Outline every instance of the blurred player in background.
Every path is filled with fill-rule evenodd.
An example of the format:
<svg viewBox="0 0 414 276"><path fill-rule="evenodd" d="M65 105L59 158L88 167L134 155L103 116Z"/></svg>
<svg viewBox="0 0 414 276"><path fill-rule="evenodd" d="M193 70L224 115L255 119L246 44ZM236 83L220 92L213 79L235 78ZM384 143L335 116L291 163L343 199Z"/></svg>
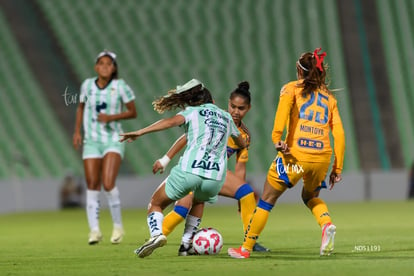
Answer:
<svg viewBox="0 0 414 276"><path fill-rule="evenodd" d="M227 157L230 158L235 153L236 157L235 172L228 170L224 184L218 195L220 195L236 199L240 202L240 212L243 223L244 232L257 205L253 189L246 181L246 163L248 160L248 147L244 148L239 148L231 137L227 144ZM165 218L163 224L163 234L167 236L171 233L178 224L185 220L186 222L181 244L178 252L179 256L185 256L194 254L192 247L192 239L201 222L202 212L192 207L193 196L191 194L176 202L174 208ZM251 95L249 90L250 86L246 80L239 84L237 88L231 92L228 105L228 111L232 116L234 122L249 146L250 143L250 134L248 129L242 121L244 117L251 108ZM153 168L154 173L160 170L163 171L166 167L171 159L185 146L186 142L185 136L181 136L174 144L165 156L155 162ZM268 249L256 243L253 249L255 251L268 251Z"/></svg>
<svg viewBox="0 0 414 276"><path fill-rule="evenodd" d="M63 182L60 191L60 205L62 209L65 208L79 208L83 207L83 185L85 185L76 179L78 178L74 176L73 173L69 172L70 173L67 173L63 180Z"/></svg>
<svg viewBox="0 0 414 276"><path fill-rule="evenodd" d="M148 209L147 222L151 238L134 252L141 258L148 256L157 248L163 246L167 241L167 237L163 235L162 228L164 217L162 211L173 202L182 198L192 192L194 193L194 205L204 206L205 201L212 203L217 200L217 195L223 185L227 170L226 143L230 135L235 138L236 144L240 147L246 147L245 141L232 120L231 115L214 105L211 94L203 84L197 80L193 79L182 86L178 86L177 89L169 91L169 93L153 102L154 108L157 112L162 113L167 110L181 108L185 109L171 118L161 120L145 128L133 132L122 134L122 141L133 140L142 135L176 126L184 126L187 143L185 151L178 164L173 168L165 181L161 183L152 196Z"/></svg>
<svg viewBox="0 0 414 276"><path fill-rule="evenodd" d="M120 120L135 118L137 115L134 100L134 93L124 80L118 78L118 69L115 53L104 51L97 55L95 66L97 77L86 79L81 86L80 99L76 114L76 121L73 139L73 145L77 150L83 143L83 157L85 174L87 184L86 199L86 211L90 230L88 243L92 245L102 241L102 235L99 224L99 196L103 185L113 221L113 229L111 240L113 244L121 243L124 233L121 214L121 207L119 191L115 184L121 162L124 155L124 144L119 142L119 135L122 131ZM81 126L83 121L83 140L82 142ZM127 107L123 112L123 103Z"/></svg>
<svg viewBox="0 0 414 276"><path fill-rule="evenodd" d="M320 255L330 255L334 248L334 237L337 229L333 224L326 204L319 196L320 189L326 188L325 180L330 164L332 153L329 136L331 130L334 140L334 164L329 178L330 190L334 187L335 183L340 181L343 164L345 145L345 136L335 97L328 88L325 81L326 71L323 61L326 53L319 54L320 49L316 49L313 53L307 52L302 54L296 64L298 80L288 83L281 89L278 107L276 112L272 136L272 141L279 152L269 169L261 198L248 225L243 244L238 248L228 248L228 254L234 258L249 258L251 251L266 223L270 212L277 200L287 188L295 186L299 179L303 178L302 198L305 204L311 211L322 230L322 241L320 249ZM282 136L285 126L287 130L286 139L282 142Z"/></svg>

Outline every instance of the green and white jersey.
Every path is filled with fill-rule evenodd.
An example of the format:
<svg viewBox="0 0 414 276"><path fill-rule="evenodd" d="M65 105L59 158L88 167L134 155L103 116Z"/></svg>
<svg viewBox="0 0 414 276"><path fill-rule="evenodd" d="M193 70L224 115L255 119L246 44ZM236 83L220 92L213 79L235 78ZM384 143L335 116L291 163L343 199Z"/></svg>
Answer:
<svg viewBox="0 0 414 276"><path fill-rule="evenodd" d="M184 171L207 178L217 180L222 180L226 173L227 167L227 153L226 149L229 136L239 136L240 132L235 125L230 114L213 104L202 104L204 105L193 107L186 107L186 109L178 113L185 118L185 129L187 141L187 146L183 155L180 159L178 166Z"/></svg>
<svg viewBox="0 0 414 276"><path fill-rule="evenodd" d="M80 102L85 104L83 116L83 127L85 140L89 140L104 143L119 140L119 133L123 132L120 121L114 121L107 123L98 122L97 117L99 113L110 114L117 114L122 112L123 104L133 101L135 97L134 93L124 80L120 79L113 79L105 88L101 89L97 86L96 82L97 78L89 78L84 81L81 86L80 97Z"/></svg>

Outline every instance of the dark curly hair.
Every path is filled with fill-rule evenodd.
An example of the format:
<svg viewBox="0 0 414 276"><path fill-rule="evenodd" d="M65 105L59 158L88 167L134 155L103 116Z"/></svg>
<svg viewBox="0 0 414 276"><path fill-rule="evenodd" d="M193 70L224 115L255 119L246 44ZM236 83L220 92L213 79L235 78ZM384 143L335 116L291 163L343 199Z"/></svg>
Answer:
<svg viewBox="0 0 414 276"><path fill-rule="evenodd" d="M200 84L190 89L177 94L175 89L168 91L168 94L164 96L158 98L152 102L155 111L161 114L167 111L173 110L179 108L183 109L187 106L198 106L205 103L213 103L213 99L210 92L207 88L203 87L204 86Z"/></svg>

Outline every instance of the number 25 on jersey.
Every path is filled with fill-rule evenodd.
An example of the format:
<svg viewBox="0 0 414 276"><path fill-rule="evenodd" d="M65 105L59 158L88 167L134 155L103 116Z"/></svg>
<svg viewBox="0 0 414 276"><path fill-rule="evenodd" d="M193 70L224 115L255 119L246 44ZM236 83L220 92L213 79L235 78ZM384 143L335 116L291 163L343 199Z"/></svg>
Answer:
<svg viewBox="0 0 414 276"><path fill-rule="evenodd" d="M324 95L318 92L316 97L314 92L310 94L310 98L302 105L300 109L299 118L311 121L315 121L316 123L325 124L328 122L329 109L327 104L328 100L328 96ZM316 106L323 108L323 114L319 111L315 112L315 108L314 101L315 103L315 98L317 98L316 102Z"/></svg>

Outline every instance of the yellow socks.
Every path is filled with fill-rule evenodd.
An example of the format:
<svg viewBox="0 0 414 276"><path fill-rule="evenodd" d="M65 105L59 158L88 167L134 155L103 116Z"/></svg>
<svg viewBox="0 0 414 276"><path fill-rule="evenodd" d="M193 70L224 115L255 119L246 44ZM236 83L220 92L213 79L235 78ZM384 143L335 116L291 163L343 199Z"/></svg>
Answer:
<svg viewBox="0 0 414 276"><path fill-rule="evenodd" d="M177 225L184 221L187 215L189 210L185 207L176 205L174 208L174 210L169 212L164 218L162 225L162 233L166 236L167 236L174 230Z"/></svg>
<svg viewBox="0 0 414 276"><path fill-rule="evenodd" d="M320 227L321 227L327 223L331 223L331 219L327 206L323 200L319 198L314 198L310 200L309 200L306 205L311 211Z"/></svg>
<svg viewBox="0 0 414 276"><path fill-rule="evenodd" d="M252 216L257 204L255 198L253 191L239 200L240 202L240 213L243 224L243 231L245 232Z"/></svg>
<svg viewBox="0 0 414 276"><path fill-rule="evenodd" d="M251 251L264 228L267 222L270 212L274 206L273 205L262 200L260 200L257 206L254 211L249 224L246 228L244 240L242 247L247 250ZM308 207L312 212L321 228L324 224L331 223L331 218L329 214L327 206L323 200L319 198L313 198L306 203Z"/></svg>
<svg viewBox="0 0 414 276"><path fill-rule="evenodd" d="M242 246L251 252L260 234L264 228L267 222L270 212L273 207L273 205L266 202L262 200L260 200L255 210L248 226L247 227L245 234L244 242Z"/></svg>
<svg viewBox="0 0 414 276"><path fill-rule="evenodd" d="M254 195L254 191L251 186L247 183L246 183L239 187L234 196L235 199L239 201L240 205L240 213L243 224L243 231L246 231L248 225L250 221L252 215L256 207L257 203Z"/></svg>

